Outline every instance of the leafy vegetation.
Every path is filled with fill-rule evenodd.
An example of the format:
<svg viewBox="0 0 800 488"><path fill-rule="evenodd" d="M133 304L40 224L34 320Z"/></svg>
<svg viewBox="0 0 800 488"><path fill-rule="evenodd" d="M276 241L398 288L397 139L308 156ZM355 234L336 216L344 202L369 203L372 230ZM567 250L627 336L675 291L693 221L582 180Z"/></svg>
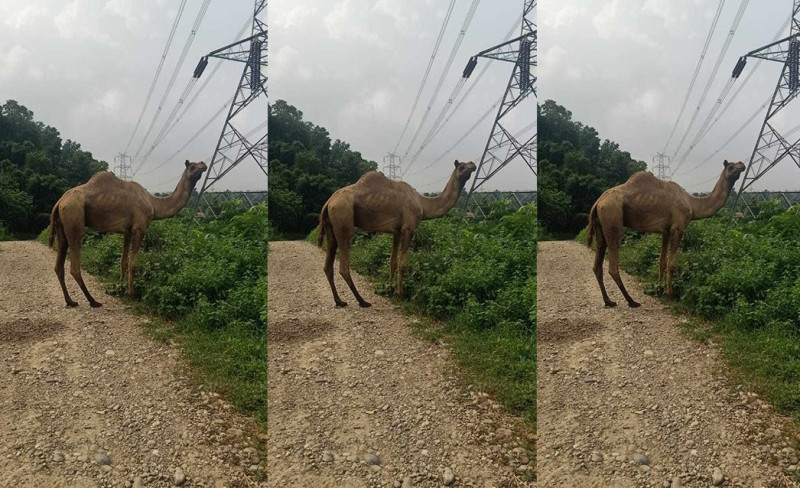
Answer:
<svg viewBox="0 0 800 488"><path fill-rule="evenodd" d="M726 209L717 217L691 223L683 239L673 283L680 305L708 323L708 328L698 330L704 335L717 338L728 360L744 383L765 395L777 408L800 417L800 319L800 249L796 246L800 236L800 206L782 212L774 205L765 204L755 220L734 224L729 230L730 214ZM657 278L657 263L661 239L656 235L641 236L630 233L626 238L621 254L622 265L628 271L655 283ZM649 286L649 293L661 292L663 284Z"/></svg>
<svg viewBox="0 0 800 488"><path fill-rule="evenodd" d="M449 217L423 222L414 237L409 255L404 282L408 303L412 310L431 318L435 324L423 331L433 338L443 338L449 341L470 382L493 395L513 412L524 415L531 423L535 423L536 351L535 327L536 321L536 241L537 225L536 206L530 205L514 212L508 205L496 205L487 220L462 225L459 218ZM384 234L374 235L358 233L352 252L352 264L359 272L376 280L379 293L391 294L396 283L388 281L388 265L392 237ZM308 238L316 243L316 230Z"/></svg>
<svg viewBox="0 0 800 488"><path fill-rule="evenodd" d="M59 132L54 128L35 120L33 112L13 100L9 100L0 107L0 239L7 238L12 234L23 235L35 235L40 229L48 224L49 214L54 204L67 189L86 182L96 172L107 169L107 163L95 160L89 152L82 150L79 143L69 140L62 142Z"/></svg>
<svg viewBox="0 0 800 488"><path fill-rule="evenodd" d="M327 199L338 188L354 183L365 172L377 169L377 164L362 158L360 153L351 150L349 144L338 140L332 143L327 130L304 120L302 112L282 100L278 100L269 108L269 125L270 135L269 146L270 168L269 195L270 219L278 232L285 234L305 235L317 225L319 212Z"/></svg>
<svg viewBox="0 0 800 488"><path fill-rule="evenodd" d="M258 421L266 424L267 365L266 360L267 274L267 242L268 238L267 209L262 205L246 210L236 202L225 202L218 219L192 225L188 210L183 212L178 217L154 222L145 235L135 281L136 297L145 310L165 319L169 325L153 331L162 338L175 340L182 344L189 362L197 373L199 381L225 396L244 412L255 416ZM91 233L83 249L83 265L86 270L107 280L109 293L122 296L127 288L119 279L119 267L122 244L122 236Z"/></svg>
<svg viewBox="0 0 800 488"><path fill-rule="evenodd" d="M546 232L575 236L586 224L590 208L603 191L626 181L634 172L646 169L646 163L632 159L629 153L619 149L619 144L607 139L601 142L596 130L572 119L572 113L552 100L547 100L538 108L538 201L539 215L543 227Z"/></svg>

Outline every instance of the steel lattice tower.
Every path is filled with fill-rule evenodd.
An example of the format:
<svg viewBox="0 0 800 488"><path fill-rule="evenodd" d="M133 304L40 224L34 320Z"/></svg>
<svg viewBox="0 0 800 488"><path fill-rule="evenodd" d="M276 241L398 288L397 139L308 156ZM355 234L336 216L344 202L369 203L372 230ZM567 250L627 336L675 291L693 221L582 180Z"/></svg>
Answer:
<svg viewBox="0 0 800 488"><path fill-rule="evenodd" d="M748 57L783 63L781 74L775 89L744 177L734 203L735 210L741 193L749 187L787 156L791 158L798 167L800 167L800 139L788 140L773 124L776 115L796 98L800 84L800 71L798 70L800 58L800 0L793 0L793 6L790 33L787 37L752 51L741 57L738 62L735 71L741 72ZM754 213L745 199L745 207L752 217Z"/></svg>
<svg viewBox="0 0 800 488"><path fill-rule="evenodd" d="M469 202L472 194L499 171L513 160L519 157L524 161L535 175L537 170L536 163L536 134L523 141L518 140L504 125L505 120L517 105L532 93L536 97L536 78L531 69L537 65L537 29L533 19L536 0L524 0L521 32L520 36L482 51L471 58L464 73L473 71L479 57L514 63L514 67L503 96L502 102L499 107L488 139L473 179L471 187L465 201Z"/></svg>
<svg viewBox="0 0 800 488"><path fill-rule="evenodd" d="M250 104L261 97L267 100L267 46L268 40L266 20L266 12L267 0L255 0L252 29L251 36L211 52L202 58L196 70L202 72L210 57L240 62L244 64L241 77L210 163L200 190L200 195L226 175L232 169L246 159L253 159L265 174L268 175L267 141L268 129L264 129L263 134L256 134L249 140L237 126L237 117ZM268 116L266 107L263 116Z"/></svg>
<svg viewBox="0 0 800 488"><path fill-rule="evenodd" d="M130 180L132 175L131 171L131 167L130 163L132 158L124 153L120 153L114 157L114 161L118 163L114 168L115 171L118 177L123 180Z"/></svg>
<svg viewBox="0 0 800 488"><path fill-rule="evenodd" d="M669 156L663 153L657 153L653 158L655 173L656 177L661 180L665 181L670 180L670 160Z"/></svg>
<svg viewBox="0 0 800 488"><path fill-rule="evenodd" d="M389 153L383 158L384 164L383 171L386 177L392 180L402 180L401 176L400 167L401 159L399 155L394 153Z"/></svg>

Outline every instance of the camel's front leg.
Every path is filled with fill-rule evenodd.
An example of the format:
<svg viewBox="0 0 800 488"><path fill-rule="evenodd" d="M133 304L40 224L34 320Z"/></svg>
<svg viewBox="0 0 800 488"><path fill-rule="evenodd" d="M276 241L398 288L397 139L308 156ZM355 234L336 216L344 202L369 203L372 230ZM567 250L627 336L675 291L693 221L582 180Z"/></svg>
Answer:
<svg viewBox="0 0 800 488"><path fill-rule="evenodd" d="M390 274L389 279L392 280L397 272L397 266L398 250L401 238L399 232L395 232L393 235L392 249L390 259Z"/></svg>
<svg viewBox="0 0 800 488"><path fill-rule="evenodd" d="M670 245L666 275L666 296L671 297L673 293L672 282L673 273L677 260L678 249L683 232L683 229L673 229L671 234Z"/></svg>
<svg viewBox="0 0 800 488"><path fill-rule="evenodd" d="M130 247L130 253L128 273L128 283L127 296L132 298L134 294L133 284L135 271L138 265L139 251L144 234L143 230L134 228L132 232Z"/></svg>
<svg viewBox="0 0 800 488"><path fill-rule="evenodd" d="M659 283L663 279L666 270L668 257L670 238L671 235L669 231L662 234L662 243L660 256L659 261Z"/></svg>
<svg viewBox="0 0 800 488"><path fill-rule="evenodd" d="M412 230L403 230L401 238L400 249L398 258L397 289L396 296L401 297L404 295L403 278L407 260L407 254L413 235Z"/></svg>
<svg viewBox="0 0 800 488"><path fill-rule="evenodd" d="M123 281L125 280L127 275L129 264L129 250L131 242L131 231L125 231L123 239L123 244L120 267L120 280Z"/></svg>

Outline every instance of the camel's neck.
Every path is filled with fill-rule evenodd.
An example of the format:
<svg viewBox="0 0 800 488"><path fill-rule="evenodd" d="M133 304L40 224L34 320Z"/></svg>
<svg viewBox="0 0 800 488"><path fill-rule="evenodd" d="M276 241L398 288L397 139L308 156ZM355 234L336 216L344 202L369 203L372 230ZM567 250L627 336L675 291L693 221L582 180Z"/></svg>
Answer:
<svg viewBox="0 0 800 488"><path fill-rule="evenodd" d="M194 186L189 180L185 173L179 181L175 190L169 197L163 197L149 196L154 210L154 220L169 218L177 214L187 203Z"/></svg>
<svg viewBox="0 0 800 488"><path fill-rule="evenodd" d="M423 211L423 220L438 218L444 216L456 203L463 187L458 181L454 172L442 193L435 197L427 197L420 195L419 198Z"/></svg>
<svg viewBox="0 0 800 488"><path fill-rule="evenodd" d="M690 202L692 209L692 220L708 218L716 214L724 205L729 195L732 185L729 184L724 172L723 172L718 181L711 194L704 197L689 196Z"/></svg>

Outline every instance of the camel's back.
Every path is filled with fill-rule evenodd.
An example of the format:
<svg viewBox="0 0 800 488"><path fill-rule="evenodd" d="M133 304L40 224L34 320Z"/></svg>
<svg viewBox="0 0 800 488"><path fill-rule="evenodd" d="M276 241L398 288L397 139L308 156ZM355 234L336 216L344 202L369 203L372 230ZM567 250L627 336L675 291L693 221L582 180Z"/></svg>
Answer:
<svg viewBox="0 0 800 488"><path fill-rule="evenodd" d="M645 171L640 171L631 176L626 183L617 187L621 193L625 226L638 230L648 232L659 232L673 223L679 215L683 214L688 208L685 191L675 182L660 180L650 173Z"/></svg>
<svg viewBox="0 0 800 488"><path fill-rule="evenodd" d="M60 200L59 205L76 206L81 207L87 225L101 231L116 231L121 225L125 225L132 220L134 211L143 211L147 214L152 214L152 209L146 196L146 190L138 183L121 180L112 173L103 171L92 176L89 181L68 191Z"/></svg>
<svg viewBox="0 0 800 488"><path fill-rule="evenodd" d="M341 205L351 206L356 226L373 231L387 231L398 228L404 220L403 216L408 213L417 214L421 217L421 209L418 204L413 198L415 192L411 186L404 182L392 181L380 172L372 171L365 174L355 183L337 191L328 202L329 208Z"/></svg>

